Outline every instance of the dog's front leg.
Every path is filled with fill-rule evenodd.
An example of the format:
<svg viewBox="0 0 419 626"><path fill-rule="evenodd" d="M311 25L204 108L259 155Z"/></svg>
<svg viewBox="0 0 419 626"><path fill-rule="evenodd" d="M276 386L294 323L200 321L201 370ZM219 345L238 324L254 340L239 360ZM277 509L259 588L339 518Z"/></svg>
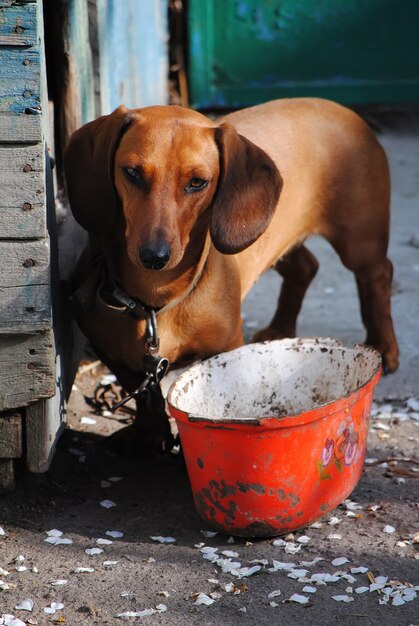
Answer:
<svg viewBox="0 0 419 626"><path fill-rule="evenodd" d="M123 428L109 437L106 444L111 451L123 456L143 458L167 452L173 447L175 440L171 432L170 425L165 408L165 402L159 384L153 384L136 398L137 413L135 421L131 426Z"/></svg>

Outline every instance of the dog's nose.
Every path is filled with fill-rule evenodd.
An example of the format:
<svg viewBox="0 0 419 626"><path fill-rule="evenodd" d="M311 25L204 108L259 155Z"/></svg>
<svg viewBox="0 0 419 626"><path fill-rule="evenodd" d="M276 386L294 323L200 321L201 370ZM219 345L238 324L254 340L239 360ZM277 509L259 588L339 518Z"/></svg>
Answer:
<svg viewBox="0 0 419 626"><path fill-rule="evenodd" d="M139 259L143 266L147 269L160 270L164 268L167 264L169 260L171 255L171 251L169 247L165 244L161 244L154 247L147 245L142 245L139 250Z"/></svg>

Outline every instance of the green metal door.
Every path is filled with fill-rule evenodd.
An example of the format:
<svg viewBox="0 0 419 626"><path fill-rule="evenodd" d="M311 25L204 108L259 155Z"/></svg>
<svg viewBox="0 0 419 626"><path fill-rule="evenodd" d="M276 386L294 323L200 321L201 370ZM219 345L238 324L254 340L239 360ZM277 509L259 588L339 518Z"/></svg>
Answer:
<svg viewBox="0 0 419 626"><path fill-rule="evenodd" d="M419 2L415 0L312 0L189 0L189 77L192 105L199 108L224 107L238 107L280 97L309 96L325 97L348 104L419 102Z"/></svg>

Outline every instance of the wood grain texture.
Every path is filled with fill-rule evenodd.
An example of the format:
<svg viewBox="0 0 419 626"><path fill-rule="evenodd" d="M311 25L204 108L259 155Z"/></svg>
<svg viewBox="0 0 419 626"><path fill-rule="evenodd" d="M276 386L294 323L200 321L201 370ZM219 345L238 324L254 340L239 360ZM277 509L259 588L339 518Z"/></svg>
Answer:
<svg viewBox="0 0 419 626"><path fill-rule="evenodd" d="M30 333L50 329L52 326L52 316L49 285L30 285L21 287L0 287L0 335L5 334L11 334Z"/></svg>
<svg viewBox="0 0 419 626"><path fill-rule="evenodd" d="M0 458L18 458L22 456L22 419L20 414L0 415Z"/></svg>
<svg viewBox="0 0 419 626"><path fill-rule="evenodd" d="M23 146L10 144L6 145L2 144L0 148L0 239L14 239L41 238L46 236L45 185L45 158L43 144ZM19 117L28 117L24 115Z"/></svg>
<svg viewBox="0 0 419 626"><path fill-rule="evenodd" d="M0 273L0 287L25 287L33 285L49 285L49 244L48 239L31 241L0 241L0 266L2 270Z"/></svg>
<svg viewBox="0 0 419 626"><path fill-rule="evenodd" d="M42 398L51 397L55 392L55 356L54 339L52 330L34 335L12 335L0 336L0 412L25 406Z"/></svg>
<svg viewBox="0 0 419 626"><path fill-rule="evenodd" d="M8 143L15 144L32 144L41 142L43 138L41 127L41 115L35 115L18 113L2 112L0 115L0 144Z"/></svg>
<svg viewBox="0 0 419 626"><path fill-rule="evenodd" d="M48 470L54 454L56 443L61 432L65 425L61 420L61 413L59 409L59 399L56 393L55 397L45 400L41 400L28 406L25 410L26 434L26 464L29 471L39 473L44 472Z"/></svg>
<svg viewBox="0 0 419 626"><path fill-rule="evenodd" d="M45 211L43 203L29 203L25 200L19 207L0 207L0 239L17 239L42 238L46 236L45 219Z"/></svg>
<svg viewBox="0 0 419 626"><path fill-rule="evenodd" d="M37 12L37 8L35 4L23 5L11 5L7 6L0 6L0 45L7 46L32 46L37 44L37 25L36 20Z"/></svg>
<svg viewBox="0 0 419 626"><path fill-rule="evenodd" d="M10 493L10 492L14 491L15 487L14 468L13 459L0 458L0 494Z"/></svg>

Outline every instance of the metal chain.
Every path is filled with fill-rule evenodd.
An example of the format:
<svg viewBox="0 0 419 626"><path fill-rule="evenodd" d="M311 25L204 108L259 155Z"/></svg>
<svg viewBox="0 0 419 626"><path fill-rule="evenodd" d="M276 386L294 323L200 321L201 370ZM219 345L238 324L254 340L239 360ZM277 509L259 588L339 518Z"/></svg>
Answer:
<svg viewBox="0 0 419 626"><path fill-rule="evenodd" d="M158 385L167 372L169 365L169 360L158 355L159 345L160 344L158 334L156 314L154 310L148 308L144 310L146 317L146 329L145 354L142 361L142 369L145 373L144 379L136 390L129 394L112 407L114 411L127 403L131 398L137 398L152 387Z"/></svg>

